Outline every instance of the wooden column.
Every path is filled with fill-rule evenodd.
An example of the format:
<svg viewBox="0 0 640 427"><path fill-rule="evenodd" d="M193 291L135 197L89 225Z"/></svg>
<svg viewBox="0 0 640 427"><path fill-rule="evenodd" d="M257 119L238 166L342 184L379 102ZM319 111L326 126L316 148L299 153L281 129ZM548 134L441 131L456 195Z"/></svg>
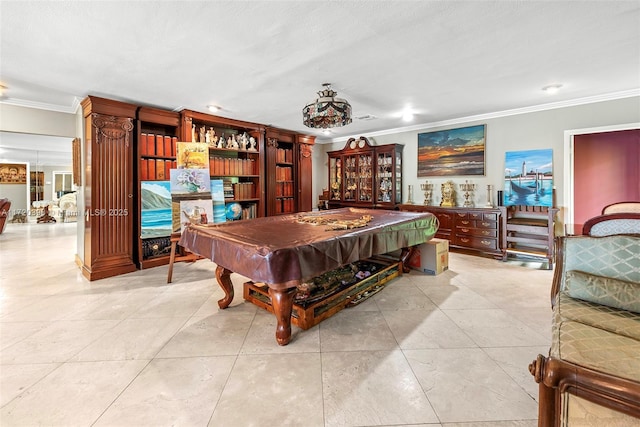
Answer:
<svg viewBox="0 0 640 427"><path fill-rule="evenodd" d="M89 96L82 103L85 122L85 149L84 153L86 166L84 183L85 209L84 215L85 227L85 246L82 270L84 276L91 280L104 278L135 271L133 224L134 213L133 187L134 183L133 170L133 138L134 120L137 107L130 104Z"/></svg>

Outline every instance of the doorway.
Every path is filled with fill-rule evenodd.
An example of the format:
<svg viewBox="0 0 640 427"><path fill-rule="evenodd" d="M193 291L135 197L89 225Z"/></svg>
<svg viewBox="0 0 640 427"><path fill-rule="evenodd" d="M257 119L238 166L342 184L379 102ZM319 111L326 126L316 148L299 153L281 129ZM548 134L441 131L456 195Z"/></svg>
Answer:
<svg viewBox="0 0 640 427"><path fill-rule="evenodd" d="M634 200L640 200L640 123L613 127L565 131L565 170L570 171L565 178L565 187L567 191L567 212L566 223L574 233L579 234L585 221L600 214L604 206L616 202Z"/></svg>

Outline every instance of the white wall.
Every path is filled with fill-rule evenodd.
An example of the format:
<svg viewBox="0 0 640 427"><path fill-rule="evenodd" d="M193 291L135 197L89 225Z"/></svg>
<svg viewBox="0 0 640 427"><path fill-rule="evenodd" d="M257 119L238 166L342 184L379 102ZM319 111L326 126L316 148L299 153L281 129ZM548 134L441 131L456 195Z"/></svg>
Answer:
<svg viewBox="0 0 640 427"><path fill-rule="evenodd" d="M403 144L403 202L407 201L407 189L409 184L414 186L414 202L421 204L424 198L419 185L427 180L435 185L431 204L436 205L441 201L440 184L450 179L458 186L466 180L476 184L477 188L474 200L476 206L483 206L487 201L487 185L491 184L494 188L493 195L495 205L497 190L502 189L505 152L533 149L553 149L554 173L554 184L556 188L556 204L561 208L566 206L564 183L564 134L565 130L606 126L640 122L640 97L627 98L521 114L464 122L450 126L430 127L426 124L424 129L372 137L365 136L375 145L395 143ZM417 133L468 126L486 123L485 176L464 176L417 178ZM317 144L314 156L314 196L316 201L321 191L328 186L327 151L338 150L344 148L345 140L328 144ZM462 192L458 192L458 206L463 204Z"/></svg>
<svg viewBox="0 0 640 427"><path fill-rule="evenodd" d="M23 107L5 104L0 104L0 130L3 131L45 135L69 137L74 138L76 136L76 116L72 114L32 108Z"/></svg>

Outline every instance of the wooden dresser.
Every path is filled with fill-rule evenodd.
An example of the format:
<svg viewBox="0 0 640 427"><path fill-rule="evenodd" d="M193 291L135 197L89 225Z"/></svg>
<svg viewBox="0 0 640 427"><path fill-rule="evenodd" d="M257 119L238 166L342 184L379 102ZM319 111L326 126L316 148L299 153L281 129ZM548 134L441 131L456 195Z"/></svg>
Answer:
<svg viewBox="0 0 640 427"><path fill-rule="evenodd" d="M504 244L501 229L502 225L500 208L469 208L457 207L449 208L434 206L414 204L402 204L398 207L403 211L426 212L432 213L439 219L439 228L435 237L449 240L450 247L459 248L478 251L500 259L504 258Z"/></svg>

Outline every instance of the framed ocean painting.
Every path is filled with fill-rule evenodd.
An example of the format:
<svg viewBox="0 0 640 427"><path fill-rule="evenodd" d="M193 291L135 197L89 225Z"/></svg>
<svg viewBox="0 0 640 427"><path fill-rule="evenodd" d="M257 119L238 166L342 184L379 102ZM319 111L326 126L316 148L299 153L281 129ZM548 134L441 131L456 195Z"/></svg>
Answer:
<svg viewBox="0 0 640 427"><path fill-rule="evenodd" d="M485 175L485 145L486 125L481 125L422 133L418 133L418 164L417 173L418 177L436 176Z"/></svg>
<svg viewBox="0 0 640 427"><path fill-rule="evenodd" d="M141 239L149 238L170 236L172 232L172 200L169 181L143 181L141 184Z"/></svg>
<svg viewBox="0 0 640 427"><path fill-rule="evenodd" d="M503 202L505 206L518 205L553 207L553 149L539 149L537 150L505 152L505 166Z"/></svg>

